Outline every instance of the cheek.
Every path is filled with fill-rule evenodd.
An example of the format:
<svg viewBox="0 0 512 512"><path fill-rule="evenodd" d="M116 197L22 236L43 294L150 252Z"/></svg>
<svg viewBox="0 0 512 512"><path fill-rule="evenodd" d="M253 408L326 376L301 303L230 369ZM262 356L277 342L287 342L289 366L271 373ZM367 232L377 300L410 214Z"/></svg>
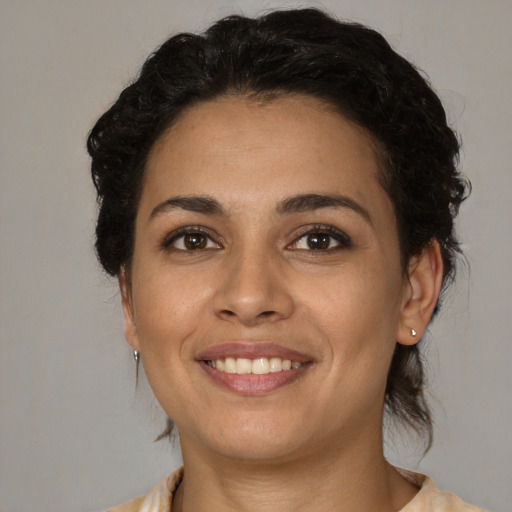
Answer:
<svg viewBox="0 0 512 512"><path fill-rule="evenodd" d="M153 275L140 276L140 286L134 289L135 321L140 344L142 349L157 352L165 358L166 353L182 352L187 347L186 342L189 337L200 325L210 294L202 279L180 278L179 274L168 273L159 271Z"/></svg>
<svg viewBox="0 0 512 512"><path fill-rule="evenodd" d="M304 282L296 288L296 295L302 297L301 301L310 320L317 328L328 343L334 364L345 364L370 365L372 360L378 366L389 358L395 346L400 308L400 280L397 273L396 279L388 279L385 272L376 264L371 271L367 266L364 271L336 272L312 284Z"/></svg>
<svg viewBox="0 0 512 512"><path fill-rule="evenodd" d="M183 409L184 395L189 395L194 386L190 385L190 367L193 363L193 341L201 327L205 309L206 293L195 280L188 279L183 282L174 275L160 271L158 274L139 276L140 285L134 291L135 319L144 370L149 383L157 399L170 418L181 418Z"/></svg>
<svg viewBox="0 0 512 512"><path fill-rule="evenodd" d="M335 325L348 321L346 328L352 326L357 329L367 327L378 326L377 322L383 322L396 321L398 316L400 287L398 278L394 280L384 278L385 272L373 271L366 268L361 271L335 272L319 281L306 282L297 287L297 291L310 306L317 311L317 315L327 324Z"/></svg>

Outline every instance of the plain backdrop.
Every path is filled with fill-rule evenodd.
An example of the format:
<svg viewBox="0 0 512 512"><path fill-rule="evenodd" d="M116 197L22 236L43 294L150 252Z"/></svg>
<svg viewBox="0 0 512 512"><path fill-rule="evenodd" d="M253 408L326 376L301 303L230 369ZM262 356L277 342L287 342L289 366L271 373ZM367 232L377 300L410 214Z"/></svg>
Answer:
<svg viewBox="0 0 512 512"><path fill-rule="evenodd" d="M438 485L492 511L505 512L512 502L511 469L512 452L511 349L512 290L511 165L512 2L508 0L328 0L302 3L254 0L227 1L223 0L0 0L0 242L1 246L0 447L0 511L5 512L96 512L145 492L180 463L179 451L165 442L152 442L165 424L144 379L135 390L133 358L122 334L122 321L116 283L104 277L95 260L93 246L95 204L84 140L95 119L105 110L138 69L149 52L170 35L182 30L200 31L216 18L233 13L260 14L273 7L320 6L343 18L364 22L383 32L393 46L427 72L447 107L450 121L464 140L462 165L473 183L474 193L462 209L459 230L471 269L460 269L458 283L447 298L443 314L433 324L427 346L436 427L434 447L424 459L413 444L397 441L386 448L392 461L431 475Z"/></svg>

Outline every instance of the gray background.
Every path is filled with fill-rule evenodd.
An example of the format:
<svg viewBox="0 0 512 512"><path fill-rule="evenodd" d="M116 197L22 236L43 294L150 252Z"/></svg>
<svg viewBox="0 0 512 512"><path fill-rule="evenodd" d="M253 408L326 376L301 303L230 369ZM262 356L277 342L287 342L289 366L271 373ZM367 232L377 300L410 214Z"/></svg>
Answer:
<svg viewBox="0 0 512 512"><path fill-rule="evenodd" d="M144 492L179 464L179 453L165 442L152 443L165 422L144 381L135 391L132 354L123 340L121 314L115 282L107 280L98 269L92 249L95 206L83 141L94 120L111 102L153 48L176 30L199 30L218 17L235 12L258 14L271 7L300 5L276 1L172 0L88 0L0 0L0 242L1 246L0 453L0 511L5 512L95 512ZM423 461L412 443L400 442L387 450L392 460L430 474L439 485L495 512L506 512L512 502L511 469L511 289L511 152L512 4L509 0L387 0L328 0L300 4L326 7L339 16L368 23L382 31L396 48L428 72L449 111L450 120L464 139L463 165L475 188L471 200L463 206L459 229L472 270L461 269L458 283L446 301L444 313L434 324L428 350L436 424L435 446Z"/></svg>

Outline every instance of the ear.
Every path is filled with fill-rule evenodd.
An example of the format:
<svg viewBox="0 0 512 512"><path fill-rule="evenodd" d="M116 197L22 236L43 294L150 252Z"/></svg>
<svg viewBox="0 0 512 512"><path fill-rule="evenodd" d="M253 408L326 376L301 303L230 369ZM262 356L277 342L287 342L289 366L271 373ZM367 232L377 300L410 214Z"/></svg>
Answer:
<svg viewBox="0 0 512 512"><path fill-rule="evenodd" d="M405 289L404 301L402 307L397 335L397 342L404 345L414 345L421 339L429 323L438 299L441 288L443 275L443 265L440 247L437 240L432 240L419 256L413 257L409 263L408 280Z"/></svg>
<svg viewBox="0 0 512 512"><path fill-rule="evenodd" d="M133 303L131 293L131 287L127 273L124 266L118 276L118 281L122 300L122 304L124 319L124 332L125 338L131 347L135 350L139 350L139 346L136 326L134 318L134 314Z"/></svg>

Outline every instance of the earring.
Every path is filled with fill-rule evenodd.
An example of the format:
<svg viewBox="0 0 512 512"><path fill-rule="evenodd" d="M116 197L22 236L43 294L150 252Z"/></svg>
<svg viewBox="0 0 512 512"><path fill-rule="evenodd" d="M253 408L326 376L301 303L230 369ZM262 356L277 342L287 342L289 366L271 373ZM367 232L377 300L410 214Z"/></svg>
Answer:
<svg viewBox="0 0 512 512"><path fill-rule="evenodd" d="M411 334L414 338L417 334L416 330L412 329L411 330Z"/></svg>
<svg viewBox="0 0 512 512"><path fill-rule="evenodd" d="M136 370L135 375L136 387L138 383L139 365L140 359L140 355L139 351L135 350L134 349L133 354L136 366Z"/></svg>

